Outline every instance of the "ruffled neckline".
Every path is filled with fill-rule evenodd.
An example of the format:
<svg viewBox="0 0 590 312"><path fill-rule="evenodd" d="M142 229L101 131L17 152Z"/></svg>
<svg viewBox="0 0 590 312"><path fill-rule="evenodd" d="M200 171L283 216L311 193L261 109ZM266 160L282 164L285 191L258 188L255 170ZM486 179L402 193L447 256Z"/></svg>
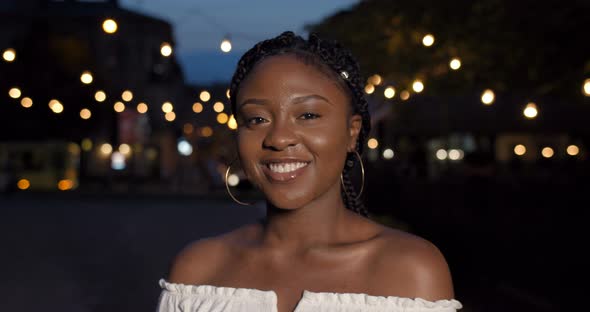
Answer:
<svg viewBox="0 0 590 312"><path fill-rule="evenodd" d="M433 301L426 300L421 298L412 298L392 296L377 296L360 293L344 293L322 292L315 292L304 290L300 303L304 302L313 305L320 304L341 305L387 306L408 309L424 308L429 309L439 308L454 309L461 309L462 305L458 300L452 299L444 299ZM168 282L164 279L160 279L159 283L162 289L175 293L190 294L196 294L214 296L229 296L243 298L249 298L257 300L264 299L269 300L275 304L277 301L277 296L274 290L264 290L249 288L237 288L207 285L192 285Z"/></svg>

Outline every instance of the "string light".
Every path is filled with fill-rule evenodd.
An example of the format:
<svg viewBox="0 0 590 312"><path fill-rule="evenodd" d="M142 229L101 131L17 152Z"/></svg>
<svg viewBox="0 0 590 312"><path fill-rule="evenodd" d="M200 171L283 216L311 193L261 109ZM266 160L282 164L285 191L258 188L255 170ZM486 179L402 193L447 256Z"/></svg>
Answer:
<svg viewBox="0 0 590 312"><path fill-rule="evenodd" d="M366 94L372 94L375 90L374 84L370 84L370 83L365 86L364 90Z"/></svg>
<svg viewBox="0 0 590 312"><path fill-rule="evenodd" d="M401 91L400 95L400 99L404 101L408 100L410 96L410 92L406 90L402 90L404 91Z"/></svg>
<svg viewBox="0 0 590 312"><path fill-rule="evenodd" d="M229 100L230 98L230 89L227 89L226 92L226 96Z"/></svg>
<svg viewBox="0 0 590 312"><path fill-rule="evenodd" d="M201 103L197 102L193 104L192 108L195 113L199 113L203 111L203 105Z"/></svg>
<svg viewBox="0 0 590 312"><path fill-rule="evenodd" d="M443 149L439 149L435 154L436 158L440 160L444 160L446 159L448 155L447 151Z"/></svg>
<svg viewBox="0 0 590 312"><path fill-rule="evenodd" d="M459 58L453 58L450 62L449 64L450 68L454 70L458 70L461 66L461 62Z"/></svg>
<svg viewBox="0 0 590 312"><path fill-rule="evenodd" d="M232 47L231 41L227 38L224 38L221 43L220 45L220 49L225 53L227 53L231 51Z"/></svg>
<svg viewBox="0 0 590 312"><path fill-rule="evenodd" d="M377 86L381 84L382 82L382 78L379 74L375 74L368 78L369 82L368 80L369 83Z"/></svg>
<svg viewBox="0 0 590 312"><path fill-rule="evenodd" d="M61 102L55 102L51 107L51 109L54 113L59 114L63 112L64 108L63 104L59 103Z"/></svg>
<svg viewBox="0 0 590 312"><path fill-rule="evenodd" d="M520 144L519 144L514 147L514 153L519 156L521 156L525 154L526 152L526 147L524 145Z"/></svg>
<svg viewBox="0 0 590 312"><path fill-rule="evenodd" d="M224 104L221 102L216 102L213 106L213 110L218 113L222 112L224 109Z"/></svg>
<svg viewBox="0 0 590 312"><path fill-rule="evenodd" d="M89 109L85 108L83 108L80 112L80 117L85 120L89 119L91 116L91 111Z"/></svg>
<svg viewBox="0 0 590 312"><path fill-rule="evenodd" d="M527 118L532 119L538 116L538 110L536 104L532 102L531 102L527 104L523 111L523 115Z"/></svg>
<svg viewBox="0 0 590 312"><path fill-rule="evenodd" d="M100 152L104 155L107 156L111 154L113 149L111 145L108 143L103 143L100 148Z"/></svg>
<svg viewBox="0 0 590 312"><path fill-rule="evenodd" d="M132 100L133 98L133 93L131 91L127 90L125 90L124 92L123 90L122 96L121 96L124 101L128 102Z"/></svg>
<svg viewBox="0 0 590 312"><path fill-rule="evenodd" d="M488 89L486 89L482 94L481 99L482 103L486 105L490 105L494 102L495 96L494 92L492 90Z"/></svg>
<svg viewBox="0 0 590 312"><path fill-rule="evenodd" d="M7 62L12 62L15 60L16 56L16 51L10 47L3 52L3 59Z"/></svg>
<svg viewBox="0 0 590 312"><path fill-rule="evenodd" d="M231 115L230 116L227 124L230 129L235 130L237 129L237 122L233 114Z"/></svg>
<svg viewBox="0 0 590 312"><path fill-rule="evenodd" d="M389 99L393 98L395 94L395 88L390 86L384 90L384 96Z"/></svg>
<svg viewBox="0 0 590 312"><path fill-rule="evenodd" d="M14 87L10 89L8 93L10 97L14 99L18 99L22 94L20 89L16 87Z"/></svg>
<svg viewBox="0 0 590 312"><path fill-rule="evenodd" d="M163 42L160 47L160 51L161 55L165 57L170 57L168 56L172 55L173 50L170 44L166 42Z"/></svg>
<svg viewBox="0 0 590 312"><path fill-rule="evenodd" d="M172 112L167 112L165 115L165 119L169 122L171 122L175 120L176 116L176 114L175 113L171 111Z"/></svg>
<svg viewBox="0 0 590 312"><path fill-rule="evenodd" d="M413 83L412 87L415 92L418 93L422 92L424 88L424 84L419 80L415 80Z"/></svg>
<svg viewBox="0 0 590 312"><path fill-rule="evenodd" d="M575 145L569 145L566 150L567 154L571 156L575 156L579 154L579 147Z"/></svg>
<svg viewBox="0 0 590 312"><path fill-rule="evenodd" d="M588 79L586 79L583 86L583 92L585 96L590 96L590 78Z"/></svg>
<svg viewBox="0 0 590 312"><path fill-rule="evenodd" d="M32 99L28 97L23 97L21 101L21 105L25 108L30 108L33 104L33 103Z"/></svg>
<svg viewBox="0 0 590 312"><path fill-rule="evenodd" d="M114 104L114 110L119 113L123 112L125 109L125 104L119 101Z"/></svg>
<svg viewBox="0 0 590 312"><path fill-rule="evenodd" d="M224 113L219 113L216 118L218 123L223 124L227 123L229 119L228 115Z"/></svg>
<svg viewBox="0 0 590 312"><path fill-rule="evenodd" d="M378 143L377 139L373 138L370 138L367 142L367 146L371 149L376 149L378 147Z"/></svg>
<svg viewBox="0 0 590 312"><path fill-rule="evenodd" d="M100 90L95 93L94 97L97 102L104 102L106 99L106 93L104 91Z"/></svg>
<svg viewBox="0 0 590 312"><path fill-rule="evenodd" d="M26 179L20 179L17 183L17 187L21 190L25 190L29 188L30 186L30 181Z"/></svg>
<svg viewBox="0 0 590 312"><path fill-rule="evenodd" d="M113 34L117 31L118 27L118 26L115 20L109 18L109 19L104 20L102 24L103 31L108 34Z"/></svg>
<svg viewBox="0 0 590 312"><path fill-rule="evenodd" d="M211 127L207 126L206 126L202 128L201 129L201 136L205 137L209 137L213 135L213 129Z"/></svg>
<svg viewBox="0 0 590 312"><path fill-rule="evenodd" d="M137 105L137 111L141 114L143 114L147 112L148 110L148 105L142 102Z"/></svg>
<svg viewBox="0 0 590 312"><path fill-rule="evenodd" d="M424 46L428 47L432 46L435 40L434 36L432 34L428 34L423 37L422 42Z"/></svg>
<svg viewBox="0 0 590 312"><path fill-rule="evenodd" d="M85 71L81 74L80 78L81 82L85 84L89 84L92 83L93 79L93 77L90 71Z"/></svg>
<svg viewBox="0 0 590 312"><path fill-rule="evenodd" d="M388 148L383 151L383 157L384 159L388 159L388 160L393 158L394 156L394 151L392 149Z"/></svg>
<svg viewBox="0 0 590 312"><path fill-rule="evenodd" d="M164 113L169 113L173 111L173 107L172 103L168 102L167 102L163 103L163 104L161 108Z"/></svg>
<svg viewBox="0 0 590 312"><path fill-rule="evenodd" d="M554 154L554 150L550 147L544 147L541 152L542 156L546 158L551 158Z"/></svg>
<svg viewBox="0 0 590 312"><path fill-rule="evenodd" d="M209 92L205 90L200 93L199 97L201 101L206 102L210 100L211 96Z"/></svg>
<svg viewBox="0 0 590 312"><path fill-rule="evenodd" d="M124 155L127 156L131 153L131 149L130 145L124 143L120 145L118 149L119 152Z"/></svg>

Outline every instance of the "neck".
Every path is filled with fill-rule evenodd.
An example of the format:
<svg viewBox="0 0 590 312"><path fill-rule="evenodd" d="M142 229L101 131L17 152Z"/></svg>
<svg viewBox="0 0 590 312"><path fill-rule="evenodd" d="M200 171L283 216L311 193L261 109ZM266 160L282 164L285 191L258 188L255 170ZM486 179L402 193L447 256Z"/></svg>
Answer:
<svg viewBox="0 0 590 312"><path fill-rule="evenodd" d="M290 210L274 207L271 203L267 203L267 216L264 228L264 243L268 246L276 246L282 249L299 250L304 250L341 241L346 237L343 236L347 233L346 226L354 213L346 209L340 195L339 187L329 192L305 206Z"/></svg>

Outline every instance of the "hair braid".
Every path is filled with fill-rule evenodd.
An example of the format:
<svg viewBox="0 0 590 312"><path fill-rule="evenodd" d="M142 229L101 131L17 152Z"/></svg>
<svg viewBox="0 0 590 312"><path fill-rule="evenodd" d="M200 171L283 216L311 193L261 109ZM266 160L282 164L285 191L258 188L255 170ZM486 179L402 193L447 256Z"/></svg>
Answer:
<svg viewBox="0 0 590 312"><path fill-rule="evenodd" d="M259 42L242 56L238 63L230 84L230 102L232 113L236 116L236 95L240 85L245 79L254 66L267 57L284 54L291 54L301 59L307 64L313 65L339 83L349 94L352 113L360 115L362 119L362 126L356 144L356 151L362 155L365 140L371 128L370 118L367 101L364 96L364 81L361 76L359 64L350 52L335 41L323 40L315 34L310 34L308 41L290 31L286 31L274 38ZM368 212L362 200L356 199L358 195L352 182L349 171L357 160L354 153L348 153L342 173L343 188L341 192L346 208L368 217Z"/></svg>

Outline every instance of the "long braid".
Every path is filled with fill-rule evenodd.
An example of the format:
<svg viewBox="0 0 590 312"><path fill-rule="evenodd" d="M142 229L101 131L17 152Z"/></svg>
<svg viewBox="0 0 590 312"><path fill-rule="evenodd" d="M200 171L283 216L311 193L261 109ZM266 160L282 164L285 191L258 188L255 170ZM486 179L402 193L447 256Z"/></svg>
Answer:
<svg viewBox="0 0 590 312"><path fill-rule="evenodd" d="M359 64L350 52L335 41L326 41L311 33L307 41L289 31L281 34L277 37L260 42L245 53L239 61L230 85L230 100L232 112L236 116L236 95L240 85L245 79L254 66L267 57L284 54L292 54L313 65L337 81L350 94L352 113L360 115L362 119L362 126L356 144L356 151L362 155L365 140L371 128L367 102L364 96L364 81L360 74ZM356 198L358 194L352 182L350 172L358 158L353 153L348 153L342 173L343 187L340 191L346 208L364 216L368 216L368 212L362 200Z"/></svg>

